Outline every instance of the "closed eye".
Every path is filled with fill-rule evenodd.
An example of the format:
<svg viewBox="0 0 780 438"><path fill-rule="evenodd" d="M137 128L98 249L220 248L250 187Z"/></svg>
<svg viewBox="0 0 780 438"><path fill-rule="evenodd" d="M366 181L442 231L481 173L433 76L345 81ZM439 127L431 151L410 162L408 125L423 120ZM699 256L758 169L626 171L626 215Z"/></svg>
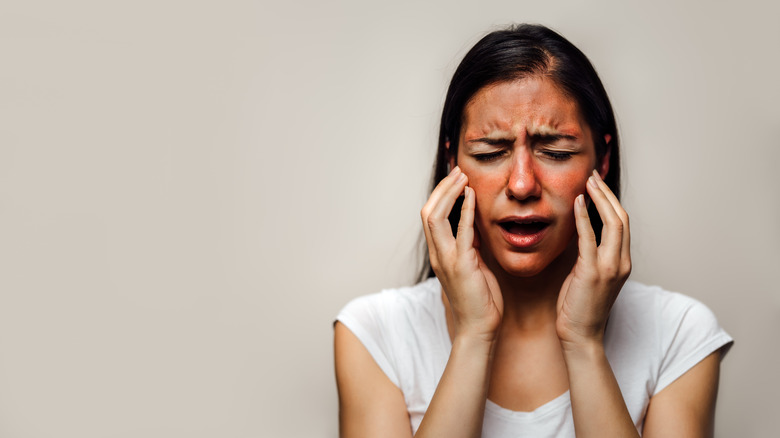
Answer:
<svg viewBox="0 0 780 438"><path fill-rule="evenodd" d="M544 150L540 152L549 158L550 158L554 160L560 160L560 161L569 159L574 154L570 152L562 152L556 151Z"/></svg>
<svg viewBox="0 0 780 438"><path fill-rule="evenodd" d="M497 159L504 155L506 153L507 152L504 150L489 153L475 154L474 157L477 161L484 162L489 162Z"/></svg>
<svg viewBox="0 0 780 438"><path fill-rule="evenodd" d="M546 149L549 147L557 144L558 146L562 142L577 142L577 137L571 135L561 134L536 134L531 136L532 139L541 154L553 160L561 161L569 159L575 153L565 151Z"/></svg>

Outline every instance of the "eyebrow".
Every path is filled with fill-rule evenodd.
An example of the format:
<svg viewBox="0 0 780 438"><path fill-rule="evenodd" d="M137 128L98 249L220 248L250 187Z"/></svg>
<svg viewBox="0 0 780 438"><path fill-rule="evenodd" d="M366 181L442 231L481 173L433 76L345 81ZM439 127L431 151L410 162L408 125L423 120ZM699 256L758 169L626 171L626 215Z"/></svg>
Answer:
<svg viewBox="0 0 780 438"><path fill-rule="evenodd" d="M573 141L578 139L578 137L573 135L560 133L534 133L528 135L532 140L539 141L554 142L560 140L571 140ZM468 143L483 143L491 145L499 145L512 142L515 140L508 137L502 138L481 137L479 138L465 141Z"/></svg>
<svg viewBox="0 0 780 438"><path fill-rule="evenodd" d="M483 137L481 138L473 139L465 141L468 143L483 143L491 145L499 145L513 142L515 140L508 137L500 138Z"/></svg>
<svg viewBox="0 0 780 438"><path fill-rule="evenodd" d="M577 137L573 135L560 133L537 133L535 134L530 134L529 137L536 140L541 140L545 141L552 142L564 139L565 140L577 140Z"/></svg>

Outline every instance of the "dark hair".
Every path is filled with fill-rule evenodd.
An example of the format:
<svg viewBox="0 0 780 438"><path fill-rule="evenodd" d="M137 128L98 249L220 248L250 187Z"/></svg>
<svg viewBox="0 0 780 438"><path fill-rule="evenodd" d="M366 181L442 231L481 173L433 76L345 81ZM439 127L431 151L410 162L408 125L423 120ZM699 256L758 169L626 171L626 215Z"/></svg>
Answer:
<svg viewBox="0 0 780 438"><path fill-rule="evenodd" d="M430 191L449 173L448 163L451 156L457 156L464 109L472 97L483 87L501 82L511 81L533 76L542 76L555 82L561 91L575 101L592 134L598 161L610 150L609 171L604 181L619 199L620 193L620 166L619 139L613 110L603 85L591 63L579 49L555 31L540 25L521 24L487 34L467 53L457 68L450 83L443 108L438 143L438 148ZM602 224L595 207L591 204L589 208L590 220L599 242ZM424 261L419 274L420 280L434 276L426 249L423 253ZM460 217L460 201L454 208L449 218L454 234ZM608 134L612 137L608 146L603 138ZM425 250L425 241L423 237L422 242Z"/></svg>

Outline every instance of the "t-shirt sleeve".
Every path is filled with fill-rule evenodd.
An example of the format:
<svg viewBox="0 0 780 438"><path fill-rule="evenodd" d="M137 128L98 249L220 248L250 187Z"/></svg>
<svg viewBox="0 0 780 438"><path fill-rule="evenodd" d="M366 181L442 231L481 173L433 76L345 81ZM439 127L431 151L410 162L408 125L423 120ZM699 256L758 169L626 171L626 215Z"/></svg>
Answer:
<svg viewBox="0 0 780 438"><path fill-rule="evenodd" d="M665 349L654 394L655 395L690 369L716 350L721 349L721 360L733 344L733 339L720 327L715 316L709 308L697 300L677 294L671 294L674 299L667 300L663 308L663 314L668 324L662 339L662 345Z"/></svg>
<svg viewBox="0 0 780 438"><path fill-rule="evenodd" d="M400 387L399 380L393 366L393 358L388 355L391 351L388 331L383 329L384 323L382 304L383 294L379 293L355 298L342 309L337 316L336 320L340 322L350 330L366 348L380 368L395 385Z"/></svg>

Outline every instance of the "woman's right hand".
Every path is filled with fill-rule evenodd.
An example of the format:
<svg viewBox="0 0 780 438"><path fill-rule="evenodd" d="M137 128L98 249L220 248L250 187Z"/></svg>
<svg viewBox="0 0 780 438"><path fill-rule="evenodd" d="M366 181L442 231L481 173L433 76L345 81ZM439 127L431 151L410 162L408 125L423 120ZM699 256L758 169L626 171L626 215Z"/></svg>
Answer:
<svg viewBox="0 0 780 438"><path fill-rule="evenodd" d="M494 340L501 322L503 310L503 299L495 276L484 263L478 250L474 247L475 235L474 225L475 207L475 194L473 189L467 186L468 177L456 166L435 188L421 211L421 215L429 253L431 266L442 285L443 290L449 301L453 318L455 336L474 336L490 341ZM453 236L452 230L448 217L457 199L463 192L464 196L457 232L457 237Z"/></svg>

